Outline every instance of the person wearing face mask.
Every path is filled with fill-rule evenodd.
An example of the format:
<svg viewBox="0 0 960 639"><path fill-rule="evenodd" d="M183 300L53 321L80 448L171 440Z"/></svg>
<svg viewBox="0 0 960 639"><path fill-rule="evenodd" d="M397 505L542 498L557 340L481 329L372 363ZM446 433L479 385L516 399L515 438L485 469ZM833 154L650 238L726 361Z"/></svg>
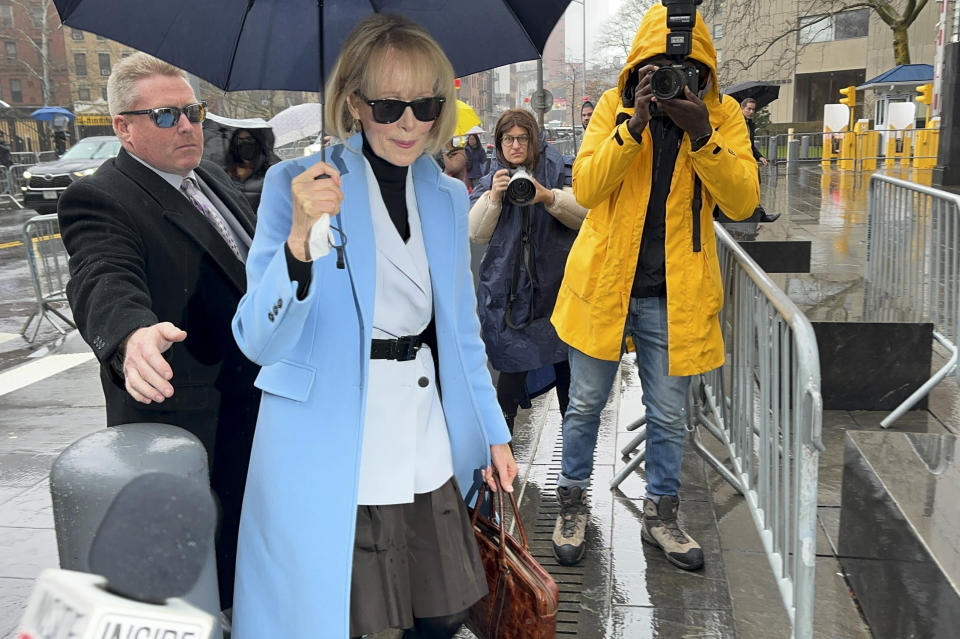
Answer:
<svg viewBox="0 0 960 639"><path fill-rule="evenodd" d="M494 131L497 154L489 173L479 181L471 195L470 234L472 243L487 245L479 270L477 297L484 342L492 365L498 371L497 396L511 432L519 407L530 408L530 398L551 385L542 380L554 380L561 413L566 410L569 380L566 345L559 340L550 320L568 254L586 211L564 187L566 173L563 157L554 147L542 139L535 119L528 110L508 109L500 117ZM508 183L518 170L527 171L534 190L529 203L518 203L507 196Z"/></svg>
<svg viewBox="0 0 960 639"><path fill-rule="evenodd" d="M268 168L280 160L273 152L273 134L270 128L241 129L236 130L231 137L228 147L227 159L225 170L239 190L244 194L254 211L258 209L265 176Z"/></svg>
<svg viewBox="0 0 960 639"><path fill-rule="evenodd" d="M573 189L578 201L590 209L569 255L552 320L560 338L570 346L570 402L563 421L563 453L557 495L561 507L553 534L554 553L561 564L573 565L583 558L588 504L587 497L600 419L618 369L625 335L633 338L647 422L642 540L662 549L668 561L688 571L703 566L702 548L678 524L681 461L685 437L685 399L691 376L714 369L725 361L718 314L724 300L711 213L715 204L731 219L742 220L752 214L759 201L757 170L745 122L735 99L721 98L717 88L716 55L707 27L698 13L690 37L690 53L683 62L685 78L695 77L696 92L685 84L680 95L669 100L654 97L651 78L656 69L676 63L666 55L667 7L657 3L644 15L616 88L606 91L597 104L573 168Z"/></svg>
<svg viewBox="0 0 960 639"><path fill-rule="evenodd" d="M450 639L464 622L469 608L487 593L486 577L463 497L483 479L495 491L494 467L508 493L518 469L509 446L510 436L498 406L480 336L467 239L468 196L463 183L442 173L432 156L452 138L456 122L454 71L440 47L421 27L401 17L377 13L359 23L347 38L327 83L325 111L328 130L343 141L327 149L325 162L319 154L279 163L268 171L247 268L247 291L234 316L233 334L244 354L264 366L256 384L263 392L240 529L233 639L355 637L403 627L405 639ZM313 233L325 224L328 215L339 247L330 251L328 233Z"/></svg>

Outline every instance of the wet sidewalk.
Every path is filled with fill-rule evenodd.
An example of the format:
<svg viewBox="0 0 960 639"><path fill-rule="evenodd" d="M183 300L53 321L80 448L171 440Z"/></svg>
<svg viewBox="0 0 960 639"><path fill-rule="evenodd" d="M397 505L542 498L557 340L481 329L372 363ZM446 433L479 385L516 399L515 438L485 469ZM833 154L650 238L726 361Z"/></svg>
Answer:
<svg viewBox="0 0 960 639"><path fill-rule="evenodd" d="M789 623L767 559L745 503L710 467L690 451L684 459L681 523L703 545L706 561L703 571L685 572L667 563L660 551L640 542L641 502L645 486L641 468L612 492L607 483L626 463L619 452L634 436L625 427L643 414L640 387L630 355L626 357L603 418L597 449L586 556L578 567L561 567L553 560L550 543L557 508L554 492L561 457L560 417L553 394L542 397L518 417L515 450L521 469L517 490L534 553L555 577L562 593L558 637L671 639L689 637L760 639L789 637ZM38 571L58 565L48 485L49 465L65 446L103 425L103 402L96 363L84 346L72 337L64 350L0 374L0 638L12 637ZM812 241L811 273L772 276L811 319L858 319L862 302L866 228L866 177L824 172L811 165L792 176L780 175L774 184L764 176L764 201L768 211L784 213L778 222L755 228L756 239L801 239ZM836 556L844 433L848 430L878 430L885 411L825 411L823 422L824 451L820 457L816 590L816 637L845 639L872 637L851 595ZM908 412L891 430L936 433L955 432L960 412L960 393L952 375L932 392L928 410ZM722 460L723 450L704 432L703 439Z"/></svg>

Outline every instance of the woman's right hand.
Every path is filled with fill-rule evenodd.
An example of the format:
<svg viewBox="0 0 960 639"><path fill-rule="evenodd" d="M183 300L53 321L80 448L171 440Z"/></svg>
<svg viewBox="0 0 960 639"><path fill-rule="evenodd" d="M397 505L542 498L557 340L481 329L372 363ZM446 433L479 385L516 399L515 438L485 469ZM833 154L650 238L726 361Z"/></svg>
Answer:
<svg viewBox="0 0 960 639"><path fill-rule="evenodd" d="M323 162L318 162L293 179L291 184L292 206L292 226L287 242L291 252L298 260L309 261L310 257L307 249L311 229L321 215L338 215L343 198L342 184L339 172L332 166Z"/></svg>
<svg viewBox="0 0 960 639"><path fill-rule="evenodd" d="M500 203L510 181L510 177L508 169L499 169L494 175L491 182L491 186L489 192L489 196L493 202Z"/></svg>

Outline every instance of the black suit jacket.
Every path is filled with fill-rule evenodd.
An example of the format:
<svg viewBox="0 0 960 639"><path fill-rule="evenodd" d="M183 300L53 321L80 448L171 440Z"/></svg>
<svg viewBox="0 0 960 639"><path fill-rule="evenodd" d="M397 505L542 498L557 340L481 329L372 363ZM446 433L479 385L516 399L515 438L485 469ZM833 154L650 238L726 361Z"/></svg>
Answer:
<svg viewBox="0 0 960 639"><path fill-rule="evenodd" d="M222 606L228 607L232 599L233 567L241 502L260 396L252 384L259 369L241 354L232 336L231 321L245 287L245 269L215 229L179 191L122 149L117 157L104 163L96 173L69 186L58 205L62 239L70 255L70 275L67 294L78 328L100 362L108 426L136 422L158 422L179 426L198 436L208 452L212 486L222 505L221 528L217 546ZM165 355L173 371L174 395L161 403L141 404L130 397L111 361L125 337L135 329L167 320L187 332L186 341L172 345ZM250 236L254 235L255 217L247 202L219 167L205 160L195 171L230 209Z"/></svg>

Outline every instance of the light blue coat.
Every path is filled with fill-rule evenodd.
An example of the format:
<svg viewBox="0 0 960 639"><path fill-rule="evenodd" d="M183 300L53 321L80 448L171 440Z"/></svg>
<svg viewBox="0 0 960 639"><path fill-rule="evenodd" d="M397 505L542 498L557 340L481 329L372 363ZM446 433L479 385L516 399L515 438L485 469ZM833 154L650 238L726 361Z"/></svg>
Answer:
<svg viewBox="0 0 960 639"><path fill-rule="evenodd" d="M331 150L331 157L340 156L344 202L333 223L345 232L347 270L336 269L336 251L312 263L312 283L306 298L298 301L287 271L283 247L291 227L291 180L315 162L319 156L283 162L271 168L266 177L256 232L247 263L247 289L233 321L233 333L243 353L263 367L255 383L263 392L246 487L240 530L234 610L233 638L338 639L348 638L352 556L356 516L357 488L376 278L376 253L360 134ZM432 159L422 155L411 167L430 269L439 354L439 379L457 481L466 495L478 476L476 471L490 463L490 445L510 441L489 375L477 316L468 240L468 199L463 183L444 175Z"/></svg>

